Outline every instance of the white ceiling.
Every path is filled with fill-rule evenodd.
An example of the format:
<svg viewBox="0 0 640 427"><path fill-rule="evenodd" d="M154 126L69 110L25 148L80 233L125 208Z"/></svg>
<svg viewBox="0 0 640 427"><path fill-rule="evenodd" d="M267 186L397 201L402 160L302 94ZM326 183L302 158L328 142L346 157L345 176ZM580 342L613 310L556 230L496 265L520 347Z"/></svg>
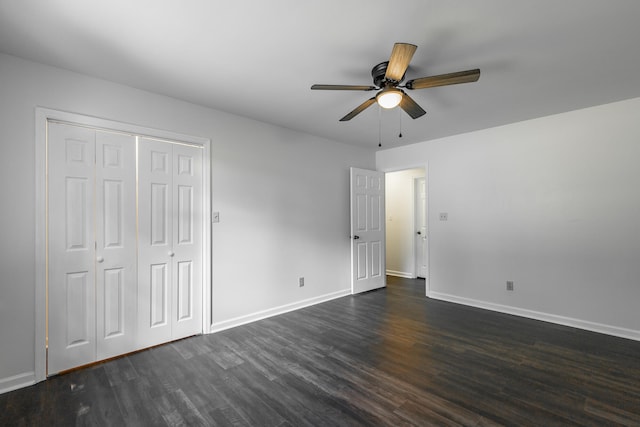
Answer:
<svg viewBox="0 0 640 427"><path fill-rule="evenodd" d="M291 0L181 0L0 0L0 51L14 55L338 141L377 148L380 128L384 148L446 136L640 96L640 0L331 0L313 1ZM479 82L420 90L409 93L428 113L415 121L397 109L380 112L376 104L349 122L337 121L373 94L369 92L310 91L312 83L371 85L370 69L388 58L395 41L419 45L407 73L407 79L476 68L482 72ZM397 138L401 123L403 138Z"/></svg>

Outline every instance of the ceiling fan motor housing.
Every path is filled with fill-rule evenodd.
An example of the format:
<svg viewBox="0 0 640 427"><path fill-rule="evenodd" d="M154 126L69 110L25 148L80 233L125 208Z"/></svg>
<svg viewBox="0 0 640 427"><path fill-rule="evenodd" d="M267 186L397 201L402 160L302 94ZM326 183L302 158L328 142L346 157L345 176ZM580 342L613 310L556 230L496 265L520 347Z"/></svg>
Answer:
<svg viewBox="0 0 640 427"><path fill-rule="evenodd" d="M376 65L372 68L371 73L373 80L374 85L380 88L387 86L388 83L392 83L392 85L400 83L401 80L397 82L385 79L387 69L389 62L385 61Z"/></svg>

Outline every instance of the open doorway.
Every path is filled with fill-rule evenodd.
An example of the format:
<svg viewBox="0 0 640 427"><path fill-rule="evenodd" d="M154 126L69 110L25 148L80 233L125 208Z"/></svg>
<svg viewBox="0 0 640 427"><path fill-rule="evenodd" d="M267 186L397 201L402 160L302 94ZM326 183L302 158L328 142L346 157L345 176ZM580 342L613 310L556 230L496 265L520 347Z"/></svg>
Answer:
<svg viewBox="0 0 640 427"><path fill-rule="evenodd" d="M419 277L425 279L425 294L428 288L428 256L427 203L427 184L425 167L385 173L386 193L386 275L408 278L415 278Z"/></svg>

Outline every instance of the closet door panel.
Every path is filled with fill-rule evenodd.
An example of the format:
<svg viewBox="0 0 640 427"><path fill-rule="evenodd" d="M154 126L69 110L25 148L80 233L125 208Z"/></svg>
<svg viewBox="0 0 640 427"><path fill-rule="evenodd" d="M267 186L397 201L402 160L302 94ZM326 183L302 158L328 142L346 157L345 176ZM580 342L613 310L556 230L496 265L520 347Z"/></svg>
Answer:
<svg viewBox="0 0 640 427"><path fill-rule="evenodd" d="M96 361L95 309L95 253L93 212L94 194L94 182L95 134L93 130L55 123L48 123L48 214L47 218L48 240L48 303L49 307L48 326L48 373L52 374Z"/></svg>
<svg viewBox="0 0 640 427"><path fill-rule="evenodd" d="M174 285L173 312L173 338L177 339L202 332L202 255L203 251L202 226L202 184L202 149L198 147L174 144L173 149L173 191L174 197L173 238L175 255L174 260L175 264L173 281Z"/></svg>
<svg viewBox="0 0 640 427"><path fill-rule="evenodd" d="M96 131L96 293L97 360L100 360L136 350L137 318L137 302L136 223L136 172L135 137L123 134Z"/></svg>
<svg viewBox="0 0 640 427"><path fill-rule="evenodd" d="M144 138L140 138L138 144L138 236L139 242L138 267L138 344L140 348L156 345L171 340L171 306L172 294L171 283L173 275L172 260L174 254L172 246L173 226L172 161L172 144Z"/></svg>

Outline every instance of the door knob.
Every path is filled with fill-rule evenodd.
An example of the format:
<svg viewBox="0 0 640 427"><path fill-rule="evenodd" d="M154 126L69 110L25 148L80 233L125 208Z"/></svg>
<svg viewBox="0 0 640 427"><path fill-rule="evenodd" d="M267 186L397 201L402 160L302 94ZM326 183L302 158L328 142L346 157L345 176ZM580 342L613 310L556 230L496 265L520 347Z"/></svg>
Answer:
<svg viewBox="0 0 640 427"><path fill-rule="evenodd" d="M169 251L168 254L171 258L172 257L176 254L172 251Z"/></svg>
<svg viewBox="0 0 640 427"><path fill-rule="evenodd" d="M353 238L355 240L357 240L361 238L357 235L354 235Z"/></svg>
<svg viewBox="0 0 640 427"><path fill-rule="evenodd" d="M421 235L422 234L421 231L417 231L417 235Z"/></svg>
<svg viewBox="0 0 640 427"><path fill-rule="evenodd" d="M101 256L98 256L96 259L96 260L98 263L102 263L104 260L105 259Z"/></svg>

